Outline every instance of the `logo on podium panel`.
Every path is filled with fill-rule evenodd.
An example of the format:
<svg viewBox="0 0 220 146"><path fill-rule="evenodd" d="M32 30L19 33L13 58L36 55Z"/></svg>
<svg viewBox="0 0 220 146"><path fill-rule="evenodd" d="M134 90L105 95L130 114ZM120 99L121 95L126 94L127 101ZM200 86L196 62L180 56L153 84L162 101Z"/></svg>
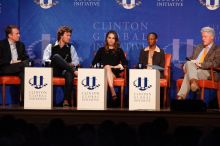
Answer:
<svg viewBox="0 0 220 146"><path fill-rule="evenodd" d="M141 0L130 0L130 3L129 0L116 0L117 3L122 6L126 9L132 9L136 6L142 5L140 4L142 3Z"/></svg>
<svg viewBox="0 0 220 146"><path fill-rule="evenodd" d="M46 83L44 83L44 79L43 76L33 76L33 78L29 79L29 84L35 88L35 89L39 89L44 88L42 87L49 85Z"/></svg>
<svg viewBox="0 0 220 146"><path fill-rule="evenodd" d="M107 89L106 70L104 69L95 69L85 68L82 68L78 69L78 75L77 98L77 109L80 110L103 110L106 108L107 102Z"/></svg>
<svg viewBox="0 0 220 146"><path fill-rule="evenodd" d="M134 82L133 80L133 85L141 91L144 91L152 87L152 85L148 85L148 79L149 78L145 77L144 78L138 77L138 80L137 78Z"/></svg>
<svg viewBox="0 0 220 146"><path fill-rule="evenodd" d="M53 0L39 0L34 0L35 3L39 5L40 5L40 7L44 9L48 9L52 7L53 6L57 5L58 3L58 1L53 2ZM46 1L48 2L46 3L45 1Z"/></svg>
<svg viewBox="0 0 220 146"><path fill-rule="evenodd" d="M81 84L89 90L93 90L101 85L98 83L97 84L97 80L96 77L92 77L86 76L86 78L81 81Z"/></svg>
<svg viewBox="0 0 220 146"><path fill-rule="evenodd" d="M53 89L52 82L52 68L36 67L25 67L24 86L24 109L51 109L52 107L52 103L53 97L52 93Z"/></svg>
<svg viewBox="0 0 220 146"><path fill-rule="evenodd" d="M158 70L152 69L129 69L129 110L155 110L160 109L160 73Z"/></svg>

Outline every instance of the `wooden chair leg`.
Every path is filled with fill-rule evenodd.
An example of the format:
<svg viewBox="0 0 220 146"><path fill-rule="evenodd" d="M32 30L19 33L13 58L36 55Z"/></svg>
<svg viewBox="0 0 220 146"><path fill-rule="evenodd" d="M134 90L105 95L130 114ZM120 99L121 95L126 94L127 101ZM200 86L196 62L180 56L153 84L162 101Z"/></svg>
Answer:
<svg viewBox="0 0 220 146"><path fill-rule="evenodd" d="M6 85L4 84L2 84L2 105L5 106L6 102Z"/></svg>
<svg viewBox="0 0 220 146"><path fill-rule="evenodd" d="M76 106L77 108L77 103L78 91L78 86L76 86L76 99L75 97Z"/></svg>
<svg viewBox="0 0 220 146"><path fill-rule="evenodd" d="M124 106L124 94L123 96L124 92L124 86L121 86L121 98L120 96L121 100L121 108L125 107Z"/></svg>
<svg viewBox="0 0 220 146"><path fill-rule="evenodd" d="M168 104L167 99L168 101L167 96L167 87L164 87L164 92L163 103L163 107L167 107L167 102Z"/></svg>
<svg viewBox="0 0 220 146"><path fill-rule="evenodd" d="M71 107L73 107L74 101L74 93L72 93L71 100Z"/></svg>
<svg viewBox="0 0 220 146"><path fill-rule="evenodd" d="M177 92L175 93L178 93L180 89L180 87L177 81L176 84ZM177 99L177 96L176 97Z"/></svg>
<svg viewBox="0 0 220 146"><path fill-rule="evenodd" d="M219 110L220 108L220 80L219 82L218 85L219 83L217 93L218 104Z"/></svg>
<svg viewBox="0 0 220 146"><path fill-rule="evenodd" d="M220 108L220 89L216 92L219 92L217 94L218 104L219 110Z"/></svg>
<svg viewBox="0 0 220 146"><path fill-rule="evenodd" d="M201 94L200 98L203 102L204 100L204 88L201 89Z"/></svg>

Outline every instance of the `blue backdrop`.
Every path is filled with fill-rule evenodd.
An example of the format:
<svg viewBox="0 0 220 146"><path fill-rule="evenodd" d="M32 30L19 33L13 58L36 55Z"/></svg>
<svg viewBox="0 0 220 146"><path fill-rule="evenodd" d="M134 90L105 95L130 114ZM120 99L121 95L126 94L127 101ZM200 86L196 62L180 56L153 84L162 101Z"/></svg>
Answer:
<svg viewBox="0 0 220 146"><path fill-rule="evenodd" d="M64 0L0 0L0 38L4 39L4 28L9 24L16 24L20 26L21 35L21 39L25 44L29 55L35 62L35 66L40 66L43 50L48 43L55 41L57 28L62 25L67 25L73 28L72 42L76 48L77 52L80 57L80 64L84 67L88 67L91 63L94 53L103 43L106 32L112 29L118 32L123 50L127 53L127 57L130 66L136 64L138 60L140 49L147 45L146 40L146 34L153 31L159 34L158 45L168 53L172 53L172 77L170 95L174 98L176 93L175 86L175 80L182 76L181 64L185 62L185 57L191 55L193 46L201 42L200 33L200 29L204 26L212 26L216 31L216 43L219 44L220 40L220 34L219 21L220 11L219 4L214 3L214 0ZM205 6L209 1L212 6Z"/></svg>

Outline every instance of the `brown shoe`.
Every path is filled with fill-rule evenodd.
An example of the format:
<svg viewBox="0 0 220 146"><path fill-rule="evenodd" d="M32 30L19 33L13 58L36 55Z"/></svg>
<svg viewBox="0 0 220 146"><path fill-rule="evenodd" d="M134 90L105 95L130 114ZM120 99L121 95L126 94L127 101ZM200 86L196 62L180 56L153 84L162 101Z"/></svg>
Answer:
<svg viewBox="0 0 220 146"><path fill-rule="evenodd" d="M177 96L177 100L184 100L185 98L181 96Z"/></svg>
<svg viewBox="0 0 220 146"><path fill-rule="evenodd" d="M199 89L198 82L199 81L195 79L191 79L190 82L191 87L190 85L191 89L191 91L195 92L196 91Z"/></svg>

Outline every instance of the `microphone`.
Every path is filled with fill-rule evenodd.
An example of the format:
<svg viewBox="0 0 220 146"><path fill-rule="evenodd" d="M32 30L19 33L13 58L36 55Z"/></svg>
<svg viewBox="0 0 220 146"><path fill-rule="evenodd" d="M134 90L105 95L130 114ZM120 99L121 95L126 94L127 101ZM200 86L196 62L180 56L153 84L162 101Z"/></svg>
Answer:
<svg viewBox="0 0 220 146"><path fill-rule="evenodd" d="M143 69L143 64L139 63L138 66L139 69Z"/></svg>

